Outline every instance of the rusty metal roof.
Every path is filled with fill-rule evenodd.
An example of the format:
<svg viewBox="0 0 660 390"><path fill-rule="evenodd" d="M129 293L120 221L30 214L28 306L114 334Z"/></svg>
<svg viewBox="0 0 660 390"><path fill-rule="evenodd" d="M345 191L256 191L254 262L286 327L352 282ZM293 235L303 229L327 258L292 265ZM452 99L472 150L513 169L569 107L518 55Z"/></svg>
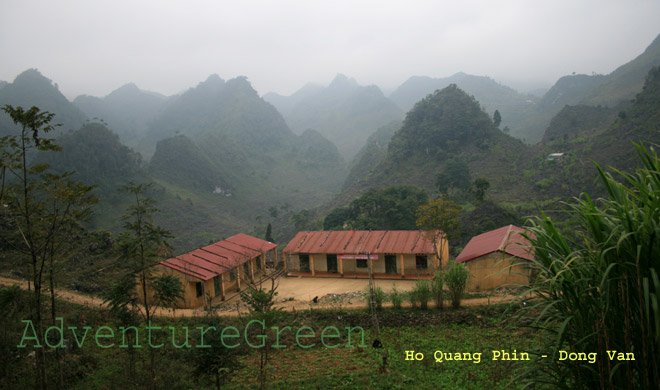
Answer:
<svg viewBox="0 0 660 390"><path fill-rule="evenodd" d="M345 254L363 254L367 252L376 254L381 253L406 254L430 254L435 253L433 240L441 235L441 231L423 231L416 230L412 231L300 231L289 243L283 251L290 253L322 253Z"/></svg>
<svg viewBox="0 0 660 390"><path fill-rule="evenodd" d="M163 261L159 263L157 263L202 280L207 280L238 266L264 253L277 247L276 244L241 233L229 238Z"/></svg>
<svg viewBox="0 0 660 390"><path fill-rule="evenodd" d="M526 230L513 225L509 225L479 235L472 238L456 259L457 263L465 262L497 251L521 258L530 260L534 259L531 245L527 239L520 234Z"/></svg>

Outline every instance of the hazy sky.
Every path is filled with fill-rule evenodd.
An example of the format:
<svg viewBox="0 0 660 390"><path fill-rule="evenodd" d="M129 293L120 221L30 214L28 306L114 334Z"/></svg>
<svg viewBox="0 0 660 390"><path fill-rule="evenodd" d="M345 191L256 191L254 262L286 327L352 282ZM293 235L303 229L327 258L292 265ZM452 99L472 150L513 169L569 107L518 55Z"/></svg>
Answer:
<svg viewBox="0 0 660 390"><path fill-rule="evenodd" d="M288 95L309 82L327 85L338 72L353 77L362 85L374 84L386 89L395 88L413 75L445 77L460 71L489 77L520 90L535 85L551 86L560 76L572 73L608 73L641 53L660 32L660 0L624 0L478 1L461 0L445 1L342 1L300 1L116 0L0 0L0 80L11 81L22 71L33 67L58 84L61 91L70 99L80 94L103 96L126 83L135 82L140 88L170 95L196 85L214 72L226 80L244 74L260 94L272 91Z"/></svg>

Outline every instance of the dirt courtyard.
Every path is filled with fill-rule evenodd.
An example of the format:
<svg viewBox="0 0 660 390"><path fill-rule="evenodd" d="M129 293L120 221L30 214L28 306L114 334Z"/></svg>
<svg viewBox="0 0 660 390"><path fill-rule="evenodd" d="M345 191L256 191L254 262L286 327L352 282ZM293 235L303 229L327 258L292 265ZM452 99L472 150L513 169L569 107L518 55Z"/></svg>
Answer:
<svg viewBox="0 0 660 390"><path fill-rule="evenodd" d="M355 292L366 292L369 284L369 279L320 278L310 277L280 277L278 280L278 301L282 301L292 298L298 301L311 301L315 297L323 298L325 296L332 294L343 294ZM375 285L381 288L384 292L388 293L392 291L392 288L395 284L398 291L408 291L414 288L416 281L410 280L375 280Z"/></svg>
<svg viewBox="0 0 660 390"><path fill-rule="evenodd" d="M364 295L368 289L369 279L318 277L293 277L281 276L276 279L277 302L276 307L299 310L309 308L311 304L318 308L331 308L341 304L343 308L356 307L361 307L365 306ZM394 285L399 292L410 291L415 287L416 280L387 280L379 279L374 281L375 285L379 287L386 293L390 293ZM226 309L235 308L239 297L236 293L224 302L217 302ZM271 288L271 282L267 280L262 283L263 288L267 289ZM318 296L318 302L314 304L313 299Z"/></svg>
<svg viewBox="0 0 660 390"><path fill-rule="evenodd" d="M275 306L287 310L303 310L311 307L322 308L363 308L366 304L364 295L368 289L369 279L318 277L294 277L280 276L276 281L277 301ZM399 292L407 292L415 288L416 280L399 280L377 279L373 282L388 295L392 290L394 285ZM493 294L491 297L466 299L462 304L466 306L485 305L513 299L510 295ZM225 310L235 310L238 299L238 293L219 305ZM263 282L262 287L268 289L271 285L271 281ZM409 302L404 301L403 307L410 306ZM318 303L313 303L314 297L318 297ZM386 302L384 306L390 306Z"/></svg>

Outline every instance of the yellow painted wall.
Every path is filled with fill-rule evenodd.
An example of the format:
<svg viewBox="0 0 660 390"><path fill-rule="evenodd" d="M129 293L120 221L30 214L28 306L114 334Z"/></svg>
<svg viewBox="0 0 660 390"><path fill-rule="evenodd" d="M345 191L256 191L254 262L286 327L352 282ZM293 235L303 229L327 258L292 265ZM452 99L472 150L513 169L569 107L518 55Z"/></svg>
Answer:
<svg viewBox="0 0 660 390"><path fill-rule="evenodd" d="M493 289L510 284L529 284L529 271L526 267L525 260L513 256L505 255L501 252L496 252L466 262L465 264L470 273L467 289L469 291L481 291Z"/></svg>
<svg viewBox="0 0 660 390"><path fill-rule="evenodd" d="M416 255L406 254L404 257L405 275L413 276L416 275L426 275L433 274L435 269L433 263L435 258L435 254L427 254L427 260L428 268L425 270L418 270L416 264ZM357 268L357 260L351 259L343 259L343 274L369 274L369 268ZM315 272L327 272L327 258L326 254L313 254L314 258L314 268ZM386 274L385 254L378 254L378 259L373 260L373 272L377 274ZM298 254L288 254L288 265L290 270L295 271L300 271L300 262ZM397 274L401 275L401 269L400 254L395 254ZM340 270L340 261L338 258L337 263L337 269ZM312 261L311 260L312 254L310 254L310 269ZM448 249L446 252L448 258Z"/></svg>
<svg viewBox="0 0 660 390"><path fill-rule="evenodd" d="M178 278L181 283L184 290L184 297L183 301L178 303L177 307L182 308L190 308L204 305L203 297L196 297L196 291L195 282L205 283L201 280L182 273L162 265L154 265L154 272L161 275L172 275ZM211 279L210 283L211 293L213 290L213 283ZM153 296L153 292L149 291L150 301Z"/></svg>
<svg viewBox="0 0 660 390"><path fill-rule="evenodd" d="M427 254L427 269L417 269L416 255L404 255L405 276L409 276L422 275L427 275L434 274L436 268L434 264L437 260L435 254ZM397 269L400 274L399 266L400 268L400 259L397 255Z"/></svg>
<svg viewBox="0 0 660 390"><path fill-rule="evenodd" d="M203 306L205 297L207 293L213 298L220 295L220 291L215 292L215 286L213 278L204 281L159 264L154 266L154 272L163 275L173 275L177 277L182 284L184 291L184 300L176 306L180 308L191 308ZM230 282L230 271L220 274L224 285L225 297L238 291L238 278L242 278L244 286L245 280L250 280L249 275L244 274L243 264L235 268L236 278ZM203 284L203 295L197 298L196 285L198 282ZM256 279L258 271L256 267L257 258L250 261ZM151 302L153 295L153 291L147 291Z"/></svg>

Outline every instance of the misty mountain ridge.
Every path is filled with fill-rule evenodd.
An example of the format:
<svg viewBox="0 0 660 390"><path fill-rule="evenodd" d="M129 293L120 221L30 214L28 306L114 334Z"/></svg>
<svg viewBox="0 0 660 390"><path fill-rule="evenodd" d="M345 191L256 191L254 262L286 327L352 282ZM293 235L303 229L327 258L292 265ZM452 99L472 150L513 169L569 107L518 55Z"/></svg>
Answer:
<svg viewBox="0 0 660 390"><path fill-rule="evenodd" d="M509 87L505 86L486 76L477 76L459 72L449 77L443 78L433 78L425 76L414 76L410 78L390 94L389 98L405 111L411 109L415 103L429 94L453 84L472 96L481 104L488 114L492 115L496 109L502 116L502 128L509 127L511 135L521 138L525 137L523 124L527 116L534 111L539 100L536 96L522 94Z"/></svg>
<svg viewBox="0 0 660 390"><path fill-rule="evenodd" d="M211 75L204 81L180 95L169 99L161 111L151 122L137 149L146 156L151 156L157 141L179 134L195 138L207 132L213 132L229 134L248 143L252 146L260 148L280 142L281 137L292 134L284 120L274 107L261 99L244 76L225 81L217 75Z"/></svg>
<svg viewBox="0 0 660 390"><path fill-rule="evenodd" d="M37 106L44 111L48 111L57 115L54 123L63 125L55 130L54 134L60 134L64 131L78 129L86 120L85 114L71 104L59 90L58 85L42 75L37 69L28 69L17 76L13 82L5 84L0 90L0 107L6 105L21 106L27 109L33 106ZM0 135L8 134L14 125L8 115L0 110Z"/></svg>
<svg viewBox="0 0 660 390"><path fill-rule="evenodd" d="M355 80L339 73L326 88L321 87L307 86L288 97L271 94L263 95L282 112L286 112L285 119L290 128L298 134L308 129L314 129L335 144L346 160L353 158L371 134L380 127L403 116L403 112L384 96L377 86L360 86Z"/></svg>
<svg viewBox="0 0 660 390"><path fill-rule="evenodd" d="M155 182L155 195L164 211L158 221L175 233L180 248L187 248L238 230L257 234L263 217L273 205L292 212L316 207L332 198L343 186L343 192L331 202L342 205L370 188L406 184L419 186L437 195L437 176L449 177L454 166L462 165L468 168L467 180L483 177L491 184L488 195L491 200L514 203L576 196L576 190L589 189L593 176L593 161L616 164L633 154L623 146L633 140L657 140L657 73L649 73L645 88L627 105L601 106L584 103L560 107L542 130L543 142L531 147L496 128L484 103L456 84L435 91L417 102L401 122L402 111L375 86L362 87L353 79L339 74L327 87L308 85L280 102L291 103L287 120L273 104L260 97L244 76L225 81L215 74L180 95L169 97L143 91L133 84L124 85L103 98L78 97L79 108L95 109L103 123L91 123L83 128L86 116L57 90L56 84L31 69L0 88L0 103L31 105L33 100L56 115L54 123L81 123L76 127L69 125L53 134L67 144L56 166L78 170L84 179L100 185L101 196L111 200L100 204L94 226L107 229L125 207L115 189L131 178ZM527 105L533 109L522 121L538 122L539 114L547 115L569 97L578 99L585 90L602 90L605 80L628 80L626 69L639 70L655 58L651 47L640 60L618 68L616 78L599 75L561 78L543 99L530 99L487 78L459 73L451 77L490 88L493 96L508 96L513 108ZM348 133L338 139L352 142L355 152L348 177L346 163L337 146L323 130L325 125L335 137L340 130ZM152 160L145 164L135 152L123 145L129 142L106 128L134 138L130 142ZM562 151L568 156L562 163L547 162L547 154ZM287 215L271 222L282 231L292 228ZM289 121L298 118L314 125L291 130ZM411 85L428 83L430 78L411 78ZM113 153L132 164L124 165L104 152ZM90 153L70 153L65 150L87 148ZM502 129L507 119L505 108L496 108L503 114ZM450 196L461 195L450 187ZM107 173L113 180L102 181ZM66 129L82 129L68 134Z"/></svg>
<svg viewBox="0 0 660 390"><path fill-rule="evenodd" d="M350 181L346 182L343 192L335 202L341 204L347 199L353 198L370 188L392 185L414 185L424 188L432 194L437 193L435 177L446 172L449 166L458 160L469 169L468 181L477 177L489 177L494 193L505 185L504 181L510 179L502 174L502 170L514 165L516 159L528 149L521 141L505 134L494 125L490 117L476 100L454 84L443 89L437 91L418 102L407 114L400 128L391 136L385 152L374 143L369 146L372 150L366 159L355 165ZM382 129L380 141L387 140L391 130ZM366 172L366 176L361 178L356 177L358 172Z"/></svg>
<svg viewBox="0 0 660 390"><path fill-rule="evenodd" d="M438 91L419 102L408 113L400 129L393 134L385 152L372 139L365 147L360 162L354 165L341 193L321 209L327 210L345 205L371 188L398 185L414 185L424 188L433 195L442 187L454 201L465 202L469 183L477 178L485 178L489 183L488 198L494 202L511 206L530 205L534 202L552 202L564 200L586 191L596 196L606 191L593 179L597 176L596 162L606 169L611 166L625 170L634 170L639 163L633 151L632 142L655 144L660 143L660 67L654 67L647 75L645 84L627 109L583 105L565 106L552 120L544 135L543 142L535 145L527 145L497 129L475 99L454 85ZM563 158L558 162L547 157L551 153L563 153ZM456 182L457 178L464 182L461 189ZM382 131L380 136L388 137L388 132Z"/></svg>
<svg viewBox="0 0 660 390"><path fill-rule="evenodd" d="M163 108L168 98L155 92L141 90L133 83L128 83L102 98L83 95L76 97L73 102L89 118L97 118L103 121L118 134L122 141L128 145L135 147L139 139L146 132L148 125Z"/></svg>
<svg viewBox="0 0 660 390"><path fill-rule="evenodd" d="M543 134L551 119L566 105L574 105L605 106L617 110L624 109L636 95L641 91L650 68L660 65L660 34L647 48L644 52L632 60L606 75L595 74L591 75L577 74L562 77L555 84L543 97L539 103L536 115L529 118L526 124L528 139L533 142L542 138Z"/></svg>

